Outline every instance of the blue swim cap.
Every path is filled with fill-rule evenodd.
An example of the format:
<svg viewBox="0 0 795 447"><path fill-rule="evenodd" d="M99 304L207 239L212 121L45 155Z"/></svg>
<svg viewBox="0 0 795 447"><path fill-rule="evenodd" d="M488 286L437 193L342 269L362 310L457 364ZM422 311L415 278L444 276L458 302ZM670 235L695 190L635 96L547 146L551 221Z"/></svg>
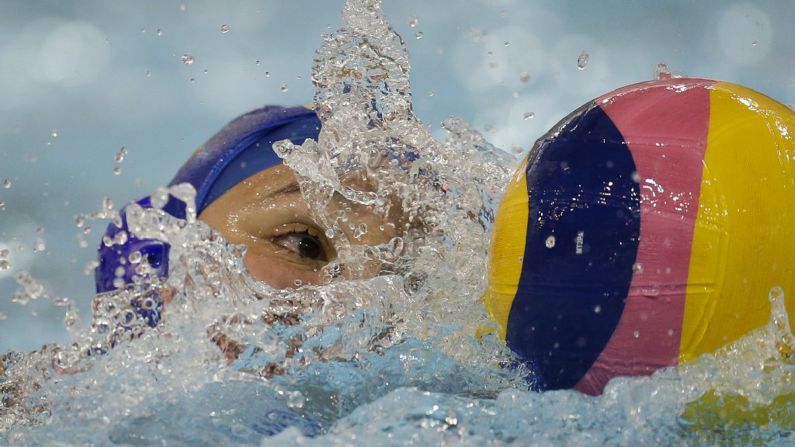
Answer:
<svg viewBox="0 0 795 447"><path fill-rule="evenodd" d="M250 176L282 162L271 147L274 142L286 139L300 145L307 139L318 139L321 124L315 112L305 107L266 106L243 115L232 121L200 147L179 170L169 186L189 182L196 190L196 209L197 215L228 190ZM120 211L121 227L112 223L108 226L98 251L98 265L95 270L96 293L108 292L132 283L136 265L129 262L129 255L138 251L161 278L167 276L169 245L161 241L148 239L139 239L129 235L125 207ZM159 320L162 303L151 304L144 308L132 303L150 326L155 326ZM171 195L163 210L177 218L186 218L186 205ZM105 241L120 240L117 236L122 231L127 233L126 241L120 244L106 244ZM152 208L150 196L134 202L145 208Z"/></svg>

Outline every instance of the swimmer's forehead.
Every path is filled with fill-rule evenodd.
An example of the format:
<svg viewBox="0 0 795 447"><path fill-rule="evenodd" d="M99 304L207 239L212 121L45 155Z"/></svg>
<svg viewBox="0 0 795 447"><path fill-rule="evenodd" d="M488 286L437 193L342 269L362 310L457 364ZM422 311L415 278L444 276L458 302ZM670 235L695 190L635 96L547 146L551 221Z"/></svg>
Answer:
<svg viewBox="0 0 795 447"><path fill-rule="evenodd" d="M245 194L247 201L253 202L268 197L300 191L298 183L293 171L289 167L282 165L277 165L249 177L238 184L233 189Z"/></svg>

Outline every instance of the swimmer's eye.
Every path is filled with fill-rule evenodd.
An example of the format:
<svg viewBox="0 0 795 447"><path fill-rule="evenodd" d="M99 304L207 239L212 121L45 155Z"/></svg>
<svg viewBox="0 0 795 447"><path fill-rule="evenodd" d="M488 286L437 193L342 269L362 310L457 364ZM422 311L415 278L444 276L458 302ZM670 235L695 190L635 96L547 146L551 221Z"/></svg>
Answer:
<svg viewBox="0 0 795 447"><path fill-rule="evenodd" d="M278 245L303 258L308 259L322 261L329 261L330 259L322 241L318 235L313 234L309 231L294 231L286 234L274 236L271 239L274 244Z"/></svg>

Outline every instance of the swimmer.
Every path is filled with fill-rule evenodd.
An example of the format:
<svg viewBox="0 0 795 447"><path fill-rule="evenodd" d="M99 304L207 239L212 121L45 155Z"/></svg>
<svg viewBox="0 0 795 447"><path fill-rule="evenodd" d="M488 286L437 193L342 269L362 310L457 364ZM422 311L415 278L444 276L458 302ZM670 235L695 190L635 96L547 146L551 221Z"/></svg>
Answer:
<svg viewBox="0 0 795 447"><path fill-rule="evenodd" d="M315 219L299 188L296 177L273 150L272 143L286 139L300 145L307 139L317 140L321 124L315 113L306 107L267 106L236 118L199 148L181 168L169 185L188 183L196 190L196 213L199 219L219 231L229 243L243 244L248 248L243 259L252 277L278 289L291 288L301 285L322 284L325 280L322 268L337 257L334 246L325 235L325 229ZM97 293L113 291L133 283L135 265L127 260L135 253L140 253L160 277L168 275L168 245L158 240L143 240L130 236L121 244L102 244L99 249L99 264L95 272ZM356 224L366 224L370 231L358 238L348 237L352 244L376 245L387 242L400 233L399 212L395 211L386 217L365 206L350 202L335 194L326 211L346 210L350 220ZM161 209L178 218L185 218L185 205L172 197ZM109 224L104 240L113 239L120 231L128 231L125 210L121 210L122 225ZM160 320L161 307L151 311L139 310L139 314L152 327ZM367 180L357 176L352 181L358 189L368 189ZM152 197L146 197L136 202L144 208L152 207ZM365 274L373 276L378 272L374 267Z"/></svg>

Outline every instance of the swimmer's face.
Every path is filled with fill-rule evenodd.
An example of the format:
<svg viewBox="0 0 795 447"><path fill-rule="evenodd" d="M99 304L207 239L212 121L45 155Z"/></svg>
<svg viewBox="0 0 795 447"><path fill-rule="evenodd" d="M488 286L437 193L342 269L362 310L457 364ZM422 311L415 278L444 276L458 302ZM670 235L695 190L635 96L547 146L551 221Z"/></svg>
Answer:
<svg viewBox="0 0 795 447"><path fill-rule="evenodd" d="M325 234L325 229L315 221L309 208L304 200L292 171L284 165L277 165L250 177L229 190L201 213L199 219L219 230L227 241L237 244L246 244L247 250L244 260L251 275L256 279L267 283L275 288L289 288L301 284L319 284L323 282L322 268L337 257L334 247ZM354 225L367 224L368 232L357 240L347 235L352 244L375 245L386 242L396 236L396 225L365 207L348 202L336 195L329 206L330 210L350 208L348 218Z"/></svg>

